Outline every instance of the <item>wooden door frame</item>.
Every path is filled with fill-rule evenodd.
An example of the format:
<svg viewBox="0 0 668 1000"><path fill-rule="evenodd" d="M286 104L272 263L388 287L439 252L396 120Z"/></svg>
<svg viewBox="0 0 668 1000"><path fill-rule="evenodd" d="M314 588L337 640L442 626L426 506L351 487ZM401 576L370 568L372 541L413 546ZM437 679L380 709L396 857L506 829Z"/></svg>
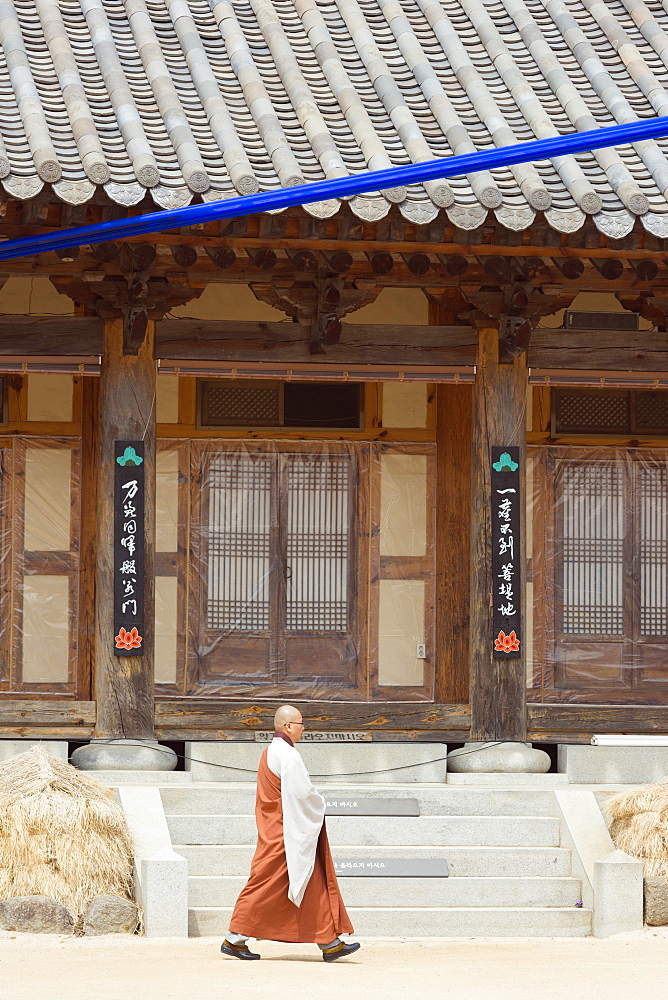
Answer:
<svg viewBox="0 0 668 1000"><path fill-rule="evenodd" d="M192 486L191 525L195 525L202 518L203 492L201 488L201 472L205 455L221 448L227 452L238 453L243 450L261 453L270 445L272 454L294 453L298 452L311 453L318 447L328 451L354 455L359 483L368 463L369 442L343 441L312 442L277 439L270 441L241 441L222 438L191 441L191 482ZM358 546L359 556L354 568L358 598L355 615L357 630L357 646L358 650L355 687L333 688L332 700L362 700L366 693L366 686L360 691L359 676L359 664L368 661L366 621L367 617L367 587L359 587L359 579L368 562L367 547L363 532L359 531L352 544ZM201 627L198 623L203 613L203 581L201 571L199 583L190 579L189 594L189 625L186 675L189 697L222 697L219 688L207 695L199 678L197 669L196 642ZM283 698L299 696L305 684L277 678L275 684L258 686L251 682L237 681L223 697L237 698L246 693L255 697ZM201 564L202 550L197 538L191 532L189 553L194 564ZM357 493L357 516L359 520L361 491Z"/></svg>

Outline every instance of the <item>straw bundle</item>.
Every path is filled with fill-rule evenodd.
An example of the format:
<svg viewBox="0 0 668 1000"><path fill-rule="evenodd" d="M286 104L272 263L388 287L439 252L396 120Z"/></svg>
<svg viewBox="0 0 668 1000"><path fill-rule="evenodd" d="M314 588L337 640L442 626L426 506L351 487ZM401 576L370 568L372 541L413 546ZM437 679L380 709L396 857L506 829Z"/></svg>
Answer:
<svg viewBox="0 0 668 1000"><path fill-rule="evenodd" d="M92 898L98 895L113 895L131 899L133 853L130 835L122 809L111 799L111 793L94 780L40 748L36 746L0 765L0 900L24 895L43 894L59 901L76 917L83 912Z"/></svg>
<svg viewBox="0 0 668 1000"><path fill-rule="evenodd" d="M668 777L657 783L641 786L630 791L617 794L607 801L604 808L611 818L610 833L616 847L637 858L643 862L644 875L648 876L657 875L668 876Z"/></svg>

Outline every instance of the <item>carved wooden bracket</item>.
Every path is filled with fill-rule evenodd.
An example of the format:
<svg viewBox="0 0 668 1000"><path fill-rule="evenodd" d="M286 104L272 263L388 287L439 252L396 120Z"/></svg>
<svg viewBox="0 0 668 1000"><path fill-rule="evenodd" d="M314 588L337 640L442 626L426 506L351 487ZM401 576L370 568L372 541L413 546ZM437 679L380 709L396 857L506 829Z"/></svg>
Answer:
<svg viewBox="0 0 668 1000"><path fill-rule="evenodd" d="M638 314L656 326L659 331L664 332L668 329L668 288L655 288L645 293L639 293L630 291L616 292L616 297L623 307L627 310Z"/></svg>
<svg viewBox="0 0 668 1000"><path fill-rule="evenodd" d="M454 289L425 289L428 298L459 319L470 323L474 329L497 328L499 332L499 364L509 364L528 349L532 331L539 319L569 307L578 291L539 281L543 269L540 260L532 259L527 264L510 259L490 257L483 261L485 272L499 281L495 285L463 283Z"/></svg>
<svg viewBox="0 0 668 1000"><path fill-rule="evenodd" d="M102 319L124 318L124 354L135 356L144 340L149 319L160 319L173 308L199 297L204 287L190 287L186 272L175 272L163 278L150 277L150 268L155 258L155 250L152 246L123 245L120 254L120 275L109 276L103 271L86 271L78 278L52 275L50 279L59 292L82 304Z"/></svg>
<svg viewBox="0 0 668 1000"><path fill-rule="evenodd" d="M325 353L327 347L340 341L342 326L342 317L374 301L381 290L381 286L348 280L339 275L326 273L309 280L299 280L269 283L251 283L250 287L257 298L292 317L294 321L309 329L310 351L314 354Z"/></svg>

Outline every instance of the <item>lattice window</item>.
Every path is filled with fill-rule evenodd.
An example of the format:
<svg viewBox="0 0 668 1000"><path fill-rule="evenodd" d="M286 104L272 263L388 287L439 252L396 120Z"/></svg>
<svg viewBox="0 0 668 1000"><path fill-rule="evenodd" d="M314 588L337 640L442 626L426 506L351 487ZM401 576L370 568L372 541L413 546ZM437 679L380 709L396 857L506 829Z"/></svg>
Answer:
<svg viewBox="0 0 668 1000"><path fill-rule="evenodd" d="M253 382L214 380L200 382L200 417L202 426L279 426L282 422L282 384L273 382Z"/></svg>
<svg viewBox="0 0 668 1000"><path fill-rule="evenodd" d="M640 634L644 636L668 635L668 474L665 467L638 465L637 473L640 597Z"/></svg>
<svg viewBox="0 0 668 1000"><path fill-rule="evenodd" d="M635 430L640 433L644 432L649 434L666 433L668 429L668 392L652 390L634 393L635 415Z"/></svg>
<svg viewBox="0 0 668 1000"><path fill-rule="evenodd" d="M269 629L269 594L271 510L272 483L274 464L270 456L213 455L209 466L208 577L207 622L209 628L230 631L265 631Z"/></svg>
<svg viewBox="0 0 668 1000"><path fill-rule="evenodd" d="M626 433L630 431L630 394L625 392L613 393L554 390L555 418L555 433Z"/></svg>
<svg viewBox="0 0 668 1000"><path fill-rule="evenodd" d="M288 455L287 476L287 565L286 626L288 630L300 632L346 631L348 624L348 603L350 495L352 468L348 456L322 456Z"/></svg>
<svg viewBox="0 0 668 1000"><path fill-rule="evenodd" d="M611 434L668 435L668 392L660 390L615 391L553 389L553 393L552 434Z"/></svg>
<svg viewBox="0 0 668 1000"><path fill-rule="evenodd" d="M211 379L198 381L199 407L199 422L202 427L252 426L347 428L358 428L363 425L363 384L347 382L340 384L303 382L298 380L289 382Z"/></svg>
<svg viewBox="0 0 668 1000"><path fill-rule="evenodd" d="M598 465L572 464L562 468L563 580L562 630L564 634L622 635L624 626L623 601L624 542L625 530L624 507L624 469L617 465Z"/></svg>
<svg viewBox="0 0 668 1000"><path fill-rule="evenodd" d="M311 455L304 453L276 455L230 453L212 456L208 471L208 553L207 628L232 632L264 632L277 629L282 620L288 632L309 633L345 632L349 628L348 611L351 564L351 527L354 511L355 461L348 455ZM278 611L276 595L281 595Z"/></svg>

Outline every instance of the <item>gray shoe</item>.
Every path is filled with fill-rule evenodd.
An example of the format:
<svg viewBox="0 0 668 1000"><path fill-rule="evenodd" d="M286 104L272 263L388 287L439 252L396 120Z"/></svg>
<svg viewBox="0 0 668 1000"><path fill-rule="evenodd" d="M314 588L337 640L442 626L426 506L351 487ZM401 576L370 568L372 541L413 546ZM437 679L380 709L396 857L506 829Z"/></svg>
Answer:
<svg viewBox="0 0 668 1000"><path fill-rule="evenodd" d="M323 950L323 960L326 962L332 962L337 960L340 958L348 956L360 949L361 945L356 942L344 943L342 942L331 949Z"/></svg>
<svg viewBox="0 0 668 1000"><path fill-rule="evenodd" d="M257 953L250 952L246 944L231 944L225 939L220 949L223 954L243 960L258 960L262 957Z"/></svg>

